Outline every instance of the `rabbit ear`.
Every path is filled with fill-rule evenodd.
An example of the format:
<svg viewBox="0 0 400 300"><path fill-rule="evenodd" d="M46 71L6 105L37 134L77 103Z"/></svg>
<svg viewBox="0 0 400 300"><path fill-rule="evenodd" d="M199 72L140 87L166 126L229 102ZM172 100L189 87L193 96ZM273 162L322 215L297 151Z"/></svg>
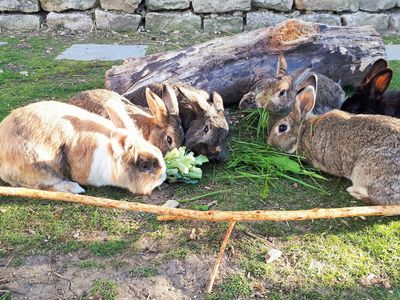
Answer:
<svg viewBox="0 0 400 300"><path fill-rule="evenodd" d="M128 141L128 132L124 132L123 130L112 130L110 134L111 149L112 149L114 158L118 158L121 157L126 150ZM129 146L131 147L135 147L133 144ZM136 157L136 152L135 155Z"/></svg>
<svg viewBox="0 0 400 300"><path fill-rule="evenodd" d="M384 59L378 59L378 60L374 62L370 68L369 68L367 73L363 79L362 83L360 84L363 86L368 86L371 80L375 75L376 74L383 69L386 69L388 65L387 66L387 61Z"/></svg>
<svg viewBox="0 0 400 300"><path fill-rule="evenodd" d="M214 90L211 94L211 98L214 104L214 105L218 112L224 112L224 106L222 97L216 92Z"/></svg>
<svg viewBox="0 0 400 300"><path fill-rule="evenodd" d="M315 90L313 86L307 86L302 90L297 93L294 103L293 108L293 117L295 121L300 122L308 118L314 107L315 103L316 94Z"/></svg>
<svg viewBox="0 0 400 300"><path fill-rule="evenodd" d="M207 93L203 91L194 91L188 88L182 86L178 86L178 90L187 98L190 100L191 104L197 104L198 107L203 111L208 111L209 109L209 104L206 102L209 97Z"/></svg>
<svg viewBox="0 0 400 300"><path fill-rule="evenodd" d="M387 68L378 72L371 80L371 91L373 95L380 95L384 93L390 84L392 78L392 74L393 74L392 70Z"/></svg>
<svg viewBox="0 0 400 300"><path fill-rule="evenodd" d="M171 115L175 115L179 116L179 106L176 94L174 90L171 86L167 84L163 84L162 100L163 100L168 110L168 111Z"/></svg>
<svg viewBox="0 0 400 300"><path fill-rule="evenodd" d="M127 113L125 107L123 103L120 99L112 98L107 101L105 105L105 110L106 108L107 113L115 127L120 128L124 128L128 130L133 133L138 132L138 130L134 123Z"/></svg>
<svg viewBox="0 0 400 300"><path fill-rule="evenodd" d="M280 76L284 76L286 75L287 67L287 63L285 58L283 54L280 54L279 59L278 57L278 62L276 75L279 77Z"/></svg>
<svg viewBox="0 0 400 300"><path fill-rule="evenodd" d="M166 119L169 118L169 113L166 106L160 97L158 96L154 93L148 88L146 88L145 91L146 99L151 112L152 112L153 116L156 118L157 124L161 125L166 123Z"/></svg>
<svg viewBox="0 0 400 300"><path fill-rule="evenodd" d="M291 75L291 76L293 79L293 85L295 89L296 92L307 86L302 84L304 82L309 78L311 69L310 67L305 67L307 68L301 68L294 71Z"/></svg>
<svg viewBox="0 0 400 300"><path fill-rule="evenodd" d="M314 89L316 94L317 92L317 86L318 78L316 74L309 75L307 71L307 73L303 74L308 76L303 76L303 80L296 85L296 91L299 91L303 89L308 86L312 86Z"/></svg>

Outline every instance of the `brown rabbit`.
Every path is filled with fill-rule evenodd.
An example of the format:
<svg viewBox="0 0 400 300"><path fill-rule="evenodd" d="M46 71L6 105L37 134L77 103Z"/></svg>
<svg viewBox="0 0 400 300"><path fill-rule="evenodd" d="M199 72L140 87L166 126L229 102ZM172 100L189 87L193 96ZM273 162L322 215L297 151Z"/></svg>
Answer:
<svg viewBox="0 0 400 300"><path fill-rule="evenodd" d="M226 161L228 156L227 149L227 140L229 132L229 126L224 113L224 107L222 98L218 93L214 92L210 94L203 90L198 89L184 83L169 83L176 93L179 109L180 116L185 134L185 146L197 153L205 155L212 161ZM165 99L165 93L162 88L163 84L159 83L148 86L151 90L160 95L163 94L162 98ZM143 99L135 99L139 104Z"/></svg>
<svg viewBox="0 0 400 300"><path fill-rule="evenodd" d="M110 99L118 99L124 102L127 113L135 122L142 134L144 138L160 149L164 154L174 148L179 147L183 144L183 130L181 123L178 104L174 90L170 87L164 84L163 88L164 94L164 102L154 93L150 89L146 89L145 94L150 111L146 108L143 108L133 104L127 99L115 92L104 89L97 89L84 91L79 93L71 98L68 103L79 107L107 118L107 113L105 107L105 103Z"/></svg>
<svg viewBox="0 0 400 300"><path fill-rule="evenodd" d="M150 194L152 190L166 179L166 167L161 151L150 143L144 140L139 131L126 113L122 102L112 98L106 105L106 109L112 121L72 105L51 101L37 102L15 110L0 123L0 135L5 142L0 143L0 178L12 185L63 192L78 193L85 192L79 184L96 186L111 185L126 188L136 194Z"/></svg>
<svg viewBox="0 0 400 300"><path fill-rule="evenodd" d="M400 204L400 120L386 116L370 115L354 115L338 110L334 110L319 116L315 116L311 113L316 102L315 84L305 88L296 95L292 112L287 116L277 122L273 127L267 141L271 145L279 148L288 153L295 153L306 158L307 162L325 172L350 179L353 185L346 190L355 198L378 205L391 204Z"/></svg>
<svg viewBox="0 0 400 300"><path fill-rule="evenodd" d="M291 109L296 93L304 87L308 85L307 79L312 75L318 76L318 85L316 103L314 114L321 114L333 109L340 107L346 95L340 85L324 75L311 72L310 68L299 69L290 74L287 74L287 63L284 56L280 54L278 61L277 71L275 77L264 80L256 85L250 92L243 97L239 105L240 108L253 107L264 108L275 114L283 114L288 113ZM251 103L254 101L255 105Z"/></svg>

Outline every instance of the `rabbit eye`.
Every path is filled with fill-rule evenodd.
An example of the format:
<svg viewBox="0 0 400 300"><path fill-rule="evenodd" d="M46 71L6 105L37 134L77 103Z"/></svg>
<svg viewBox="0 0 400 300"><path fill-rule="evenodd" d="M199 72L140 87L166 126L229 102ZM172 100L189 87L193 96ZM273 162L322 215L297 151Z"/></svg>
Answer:
<svg viewBox="0 0 400 300"><path fill-rule="evenodd" d="M208 133L209 129L208 125L207 124L204 128L204 132L207 133Z"/></svg>
<svg viewBox="0 0 400 300"><path fill-rule="evenodd" d="M287 129L287 125L283 124L280 124L278 129L280 133L285 132Z"/></svg>
<svg viewBox="0 0 400 300"><path fill-rule="evenodd" d="M169 136L167 136L167 141L170 146L172 143L172 138Z"/></svg>
<svg viewBox="0 0 400 300"><path fill-rule="evenodd" d="M144 171L149 171L150 169L150 164L147 162L142 162L140 165L140 166L143 172Z"/></svg>
<svg viewBox="0 0 400 300"><path fill-rule="evenodd" d="M279 94L280 98L281 97L285 95L287 91L285 90L281 90Z"/></svg>

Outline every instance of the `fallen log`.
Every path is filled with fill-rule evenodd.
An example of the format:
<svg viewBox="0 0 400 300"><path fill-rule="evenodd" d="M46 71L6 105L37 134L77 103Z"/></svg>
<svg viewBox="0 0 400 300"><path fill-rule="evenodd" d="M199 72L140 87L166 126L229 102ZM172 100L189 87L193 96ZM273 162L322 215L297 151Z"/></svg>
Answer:
<svg viewBox="0 0 400 300"><path fill-rule="evenodd" d="M258 82L275 74L278 57L280 53L284 53L288 66L288 72L304 67L312 66L312 71L323 74L344 85L352 85L362 79L365 68L379 58L386 58L385 48L382 40L378 33L370 26L362 27L351 27L329 26L313 23L308 23L296 20L288 20L274 27L270 27L212 40L180 50L160 53L144 57L126 60L122 65L113 67L106 72L105 82L107 88L122 94L136 103L141 103L140 99L144 98L144 86L165 81L187 83L210 92L215 90L223 96L225 104L235 104Z"/></svg>

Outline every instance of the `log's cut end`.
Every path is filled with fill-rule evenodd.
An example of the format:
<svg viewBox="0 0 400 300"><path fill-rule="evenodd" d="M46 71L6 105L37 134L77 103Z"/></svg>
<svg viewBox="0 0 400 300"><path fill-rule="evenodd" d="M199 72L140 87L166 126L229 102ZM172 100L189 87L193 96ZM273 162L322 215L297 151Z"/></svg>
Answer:
<svg viewBox="0 0 400 300"><path fill-rule="evenodd" d="M316 23L305 22L300 20L290 19L280 23L275 27L273 28L271 33L268 37L268 46L272 47L287 46L295 44L301 44L313 38L319 34L319 25Z"/></svg>

